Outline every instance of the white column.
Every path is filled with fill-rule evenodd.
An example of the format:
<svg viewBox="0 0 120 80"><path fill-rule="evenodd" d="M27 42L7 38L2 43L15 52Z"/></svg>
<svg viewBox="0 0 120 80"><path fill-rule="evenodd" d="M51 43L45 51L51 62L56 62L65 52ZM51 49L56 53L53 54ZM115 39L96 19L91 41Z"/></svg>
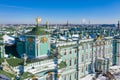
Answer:
<svg viewBox="0 0 120 80"><path fill-rule="evenodd" d="M102 59L102 74L105 74L106 73L105 66L105 59Z"/></svg>

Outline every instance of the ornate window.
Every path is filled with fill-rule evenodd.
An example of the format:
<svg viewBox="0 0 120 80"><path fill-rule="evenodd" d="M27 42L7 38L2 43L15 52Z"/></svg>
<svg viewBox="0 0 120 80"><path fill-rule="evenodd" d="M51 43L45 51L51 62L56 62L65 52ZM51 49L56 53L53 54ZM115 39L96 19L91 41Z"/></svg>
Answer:
<svg viewBox="0 0 120 80"><path fill-rule="evenodd" d="M86 72L88 70L88 66L86 64Z"/></svg>
<svg viewBox="0 0 120 80"><path fill-rule="evenodd" d="M88 59L88 53L86 53L86 59Z"/></svg>
<svg viewBox="0 0 120 80"><path fill-rule="evenodd" d="M71 80L71 74L70 76L70 80Z"/></svg>
<svg viewBox="0 0 120 80"><path fill-rule="evenodd" d="M94 53L90 52L90 58L92 58L92 55L95 53L93 52Z"/></svg>
<svg viewBox="0 0 120 80"><path fill-rule="evenodd" d="M76 79L76 72L74 75L74 79Z"/></svg>
<svg viewBox="0 0 120 80"><path fill-rule="evenodd" d="M83 66L82 69L82 74L84 70L83 71Z"/></svg>
<svg viewBox="0 0 120 80"><path fill-rule="evenodd" d="M78 50L79 51L80 51L79 47Z"/></svg>
<svg viewBox="0 0 120 80"><path fill-rule="evenodd" d="M71 49L70 51L70 55L72 53Z"/></svg>
<svg viewBox="0 0 120 80"><path fill-rule="evenodd" d="M88 49L88 44L86 44L86 49Z"/></svg>
<svg viewBox="0 0 120 80"><path fill-rule="evenodd" d="M84 60L84 55L82 55L82 63Z"/></svg>
<svg viewBox="0 0 120 80"><path fill-rule="evenodd" d="M75 54L77 52L76 48L75 50Z"/></svg>
<svg viewBox="0 0 120 80"><path fill-rule="evenodd" d="M84 50L84 46L82 44L82 50Z"/></svg>
<svg viewBox="0 0 120 80"><path fill-rule="evenodd" d="M65 50L64 55L66 55L66 51Z"/></svg>
<svg viewBox="0 0 120 80"><path fill-rule="evenodd" d="M64 80L66 80L66 74L64 77Z"/></svg>
<svg viewBox="0 0 120 80"><path fill-rule="evenodd" d="M70 67L72 63L71 59L70 58Z"/></svg>
<svg viewBox="0 0 120 80"><path fill-rule="evenodd" d="M66 54L66 48L64 54L65 56Z"/></svg>
<svg viewBox="0 0 120 80"><path fill-rule="evenodd" d="M76 59L75 57L74 64L76 64Z"/></svg>

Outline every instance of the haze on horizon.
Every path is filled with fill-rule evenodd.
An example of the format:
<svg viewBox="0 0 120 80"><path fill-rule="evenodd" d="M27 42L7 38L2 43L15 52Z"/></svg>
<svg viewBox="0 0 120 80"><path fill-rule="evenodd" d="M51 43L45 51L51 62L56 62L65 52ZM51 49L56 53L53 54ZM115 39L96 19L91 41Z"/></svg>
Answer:
<svg viewBox="0 0 120 80"><path fill-rule="evenodd" d="M0 24L30 24L35 23L35 18L38 16L42 18L42 22L40 23L46 23L44 22L49 21L50 24L54 24L59 23L63 24L67 22L67 20L72 24L78 24L82 23L83 19L87 24L89 21L93 24L105 24L103 23L114 24L112 23L116 24L119 19L120 21L120 9L119 11L120 5L120 0L58 0L60 1L52 0L29 0L31 1L25 0L0 0Z"/></svg>

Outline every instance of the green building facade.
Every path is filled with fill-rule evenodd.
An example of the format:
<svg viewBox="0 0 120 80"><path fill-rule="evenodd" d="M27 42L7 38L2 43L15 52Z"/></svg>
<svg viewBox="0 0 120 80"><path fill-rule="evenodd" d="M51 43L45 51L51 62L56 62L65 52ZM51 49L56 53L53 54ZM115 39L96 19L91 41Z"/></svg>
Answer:
<svg viewBox="0 0 120 80"><path fill-rule="evenodd" d="M50 38L49 35L26 35L26 43L25 41L26 49L26 54L27 54L29 58L37 58L45 56L48 56L50 53L50 40L49 42Z"/></svg>
<svg viewBox="0 0 120 80"><path fill-rule="evenodd" d="M33 31L31 31L26 34L25 35L25 41L17 42L17 51L21 57L22 57L24 53L27 54L28 58L37 58L44 57L50 55L50 35L45 32L44 33L44 29L40 27L36 27L31 30Z"/></svg>
<svg viewBox="0 0 120 80"><path fill-rule="evenodd" d="M79 79L80 79L85 76L91 73L93 73L97 71L103 72L106 73L109 69L109 67L113 65L112 60L113 60L112 56L113 58L113 48L112 43L113 45L112 38L108 38L110 39L97 40L95 41L92 39L80 40L78 48L78 52L76 46L77 43L75 42L70 42L66 43L68 42L62 44L58 44L58 46L60 50L59 52L62 56L59 60L59 62L63 61L66 62L67 66L61 69L58 70L61 72L57 73L61 75L59 79L60 80L76 80L77 78L76 74L77 75L78 74ZM78 63L79 69L78 71L80 72L77 73L77 68L76 70L77 62L77 51L79 55L78 61L79 59Z"/></svg>
<svg viewBox="0 0 120 80"><path fill-rule="evenodd" d="M51 43L50 42L50 35L45 32L41 27L34 27L33 30L25 35L25 41L23 42L17 43L17 50L21 56L25 53L27 54L28 58L42 58L46 57L51 56L50 51L58 48L59 49L58 53L59 53L61 57L59 58L58 59L58 63L57 65L53 59L51 62L54 62L53 65L55 64L54 69L52 67L52 72L48 67L47 70L38 72L37 75L40 76L41 80L49 80L49 79L46 77L51 76L51 78L50 80L55 80L56 77L55 76L56 73L53 71L56 69L56 65L58 67L57 72L58 70L57 79L60 80L79 80L87 75L91 73L98 72L102 72L100 73L104 74L109 71L109 67L110 67L118 63L119 60L120 62L119 54L118 56L119 48L118 43L120 43L119 39L117 40L112 36L111 38L110 36L104 37L100 36L100 35L93 39L94 38L89 38L88 35L86 39L80 39L78 43L76 42L78 41L68 41L58 42L54 43L54 44L56 48L54 48L50 47ZM43 65L47 63L45 59L44 61L46 62L40 65ZM33 66L38 65L39 65L38 63ZM45 75L43 74L46 73ZM57 40L59 40L58 38ZM116 50L117 48L118 50ZM56 54L55 52L54 54ZM54 57L52 58L54 59ZM38 67L37 69L39 69ZM117 56L117 59L116 57Z"/></svg>

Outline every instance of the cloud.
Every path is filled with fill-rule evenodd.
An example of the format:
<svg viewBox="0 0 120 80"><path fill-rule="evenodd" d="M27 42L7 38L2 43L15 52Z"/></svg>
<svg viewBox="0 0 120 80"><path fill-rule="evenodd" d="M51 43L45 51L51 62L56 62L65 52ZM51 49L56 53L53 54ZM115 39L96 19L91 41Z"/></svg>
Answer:
<svg viewBox="0 0 120 80"><path fill-rule="evenodd" d="M84 17L82 20L82 24L85 24L86 23L86 19Z"/></svg>
<svg viewBox="0 0 120 80"><path fill-rule="evenodd" d="M10 5L0 4L0 7L4 7L13 8L26 9L31 9L33 8L26 7L16 6Z"/></svg>

